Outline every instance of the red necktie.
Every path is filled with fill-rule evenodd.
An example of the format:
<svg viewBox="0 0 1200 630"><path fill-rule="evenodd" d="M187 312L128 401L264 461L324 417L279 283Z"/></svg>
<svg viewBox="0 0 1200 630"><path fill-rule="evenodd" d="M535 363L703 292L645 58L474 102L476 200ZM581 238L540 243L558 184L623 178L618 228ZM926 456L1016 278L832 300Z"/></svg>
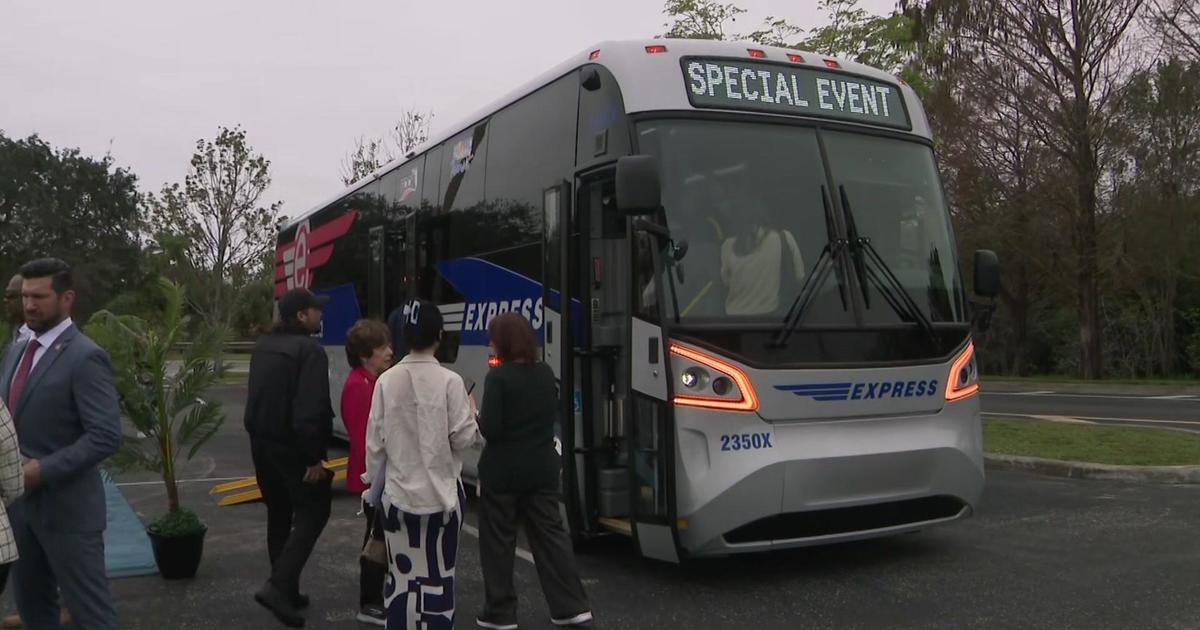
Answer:
<svg viewBox="0 0 1200 630"><path fill-rule="evenodd" d="M25 350L20 364L11 384L8 400L8 406L14 410L24 385L32 369L33 361L40 344L37 340L31 338Z"/></svg>

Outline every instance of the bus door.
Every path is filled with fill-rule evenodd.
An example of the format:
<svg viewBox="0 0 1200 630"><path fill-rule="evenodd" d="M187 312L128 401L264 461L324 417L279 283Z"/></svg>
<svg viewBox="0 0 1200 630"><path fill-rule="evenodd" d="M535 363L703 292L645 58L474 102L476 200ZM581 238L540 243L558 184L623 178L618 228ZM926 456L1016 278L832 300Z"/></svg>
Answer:
<svg viewBox="0 0 1200 630"><path fill-rule="evenodd" d="M583 421L583 397L579 385L580 368L576 346L580 328L571 324L578 322L579 310L571 307L579 302L579 284L573 278L579 266L574 260L578 238L570 185L564 182L559 185L546 189L543 194L543 277L542 314L543 358L553 371L559 383L559 423L557 430L563 463L562 476L562 498L567 524L573 538L577 541L593 530L584 501L586 497L579 472L584 455L577 453Z"/></svg>
<svg viewBox="0 0 1200 630"><path fill-rule="evenodd" d="M367 316L376 319L386 318L385 305L388 278L387 267L387 242L385 226L380 225L371 227L369 231L368 256Z"/></svg>
<svg viewBox="0 0 1200 630"><path fill-rule="evenodd" d="M628 404L628 380L624 347L628 332L628 250L624 218L615 210L613 170L609 168L580 175L575 182L573 203L567 203L566 185L546 190L545 207L552 216L546 216L545 359L555 368L560 384L561 417L572 420L561 426L564 457L564 501L576 538L598 533L603 529L629 532L629 499L627 459L623 444Z"/></svg>
<svg viewBox="0 0 1200 630"><path fill-rule="evenodd" d="M367 316L378 319L386 319L393 309L401 305L409 296L410 245L411 240L412 221L406 218L395 225L381 225L370 228L368 239L368 259Z"/></svg>
<svg viewBox="0 0 1200 630"><path fill-rule="evenodd" d="M626 443L633 533L643 556L671 562L679 562L678 527L687 526L677 519L674 406L670 403L674 390L669 348L671 311L668 307L669 294L664 284L672 280L675 247L659 209L657 165L638 156L622 157L617 166L617 177L622 187L622 203L634 206L620 208L624 216L629 216L632 269L629 276L632 296L627 364L630 382L630 418ZM650 200L627 194L630 187L637 187L654 190Z"/></svg>

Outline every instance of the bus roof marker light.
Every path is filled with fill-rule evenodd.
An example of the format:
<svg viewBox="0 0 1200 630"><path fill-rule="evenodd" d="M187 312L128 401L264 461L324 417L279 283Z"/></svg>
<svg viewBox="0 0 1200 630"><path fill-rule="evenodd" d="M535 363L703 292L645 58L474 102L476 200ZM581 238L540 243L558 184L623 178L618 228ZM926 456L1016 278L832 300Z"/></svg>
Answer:
<svg viewBox="0 0 1200 630"><path fill-rule="evenodd" d="M973 342L968 342L967 346L959 356L954 361L948 374L945 398L947 402L954 402L968 398L978 393L980 388L978 380L978 373Z"/></svg>
<svg viewBox="0 0 1200 630"><path fill-rule="evenodd" d="M593 61L599 59L601 50L597 49L597 50L592 51L589 56L589 60Z"/></svg>
<svg viewBox="0 0 1200 630"><path fill-rule="evenodd" d="M755 58L765 58L767 57L766 53L762 50L758 49L747 49L750 57Z"/></svg>
<svg viewBox="0 0 1200 630"><path fill-rule="evenodd" d="M823 61L825 66L832 69L839 69L841 68L840 64L837 60L826 58Z"/></svg>
<svg viewBox="0 0 1200 630"><path fill-rule="evenodd" d="M804 63L804 59L801 55L793 53L788 53L787 56L788 60L794 63Z"/></svg>
<svg viewBox="0 0 1200 630"><path fill-rule="evenodd" d="M673 401L675 405L727 411L755 412L760 408L756 392L747 375L739 368L718 358L699 351L676 344L671 344L670 352L722 374L735 384L740 395L739 399L720 398L677 393Z"/></svg>
<svg viewBox="0 0 1200 630"><path fill-rule="evenodd" d="M645 47L646 53L651 54L658 54L667 52L667 47L664 45L649 45Z"/></svg>

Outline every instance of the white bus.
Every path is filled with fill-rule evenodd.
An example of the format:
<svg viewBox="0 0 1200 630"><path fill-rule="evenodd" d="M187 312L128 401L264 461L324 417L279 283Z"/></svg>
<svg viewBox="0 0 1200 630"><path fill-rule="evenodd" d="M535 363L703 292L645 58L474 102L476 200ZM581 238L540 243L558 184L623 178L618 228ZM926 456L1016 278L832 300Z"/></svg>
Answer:
<svg viewBox="0 0 1200 630"><path fill-rule="evenodd" d="M531 321L561 385L564 511L576 539L614 532L631 536L641 554L666 561L896 534L968 517L979 502L985 478L972 330L986 325L988 307L968 301L926 118L913 90L885 72L837 58L745 43L654 40L602 43L584 51L281 229L277 255L277 294L299 285L330 296L323 339L330 352L335 402L347 371L342 346L347 329L360 317L384 318L407 298L421 297L438 303L448 322L441 360L480 386L489 367L485 325L499 313L518 311ZM975 253L974 292L989 299L998 291L998 263L991 251Z"/></svg>

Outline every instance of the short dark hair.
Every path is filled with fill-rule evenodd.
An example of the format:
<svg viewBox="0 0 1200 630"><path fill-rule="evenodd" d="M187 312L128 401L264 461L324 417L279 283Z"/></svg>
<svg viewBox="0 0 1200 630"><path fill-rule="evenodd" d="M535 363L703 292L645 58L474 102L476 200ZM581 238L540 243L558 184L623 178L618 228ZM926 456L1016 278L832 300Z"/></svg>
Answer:
<svg viewBox="0 0 1200 630"><path fill-rule="evenodd" d="M426 300L414 300L404 307L402 328L404 341L411 350L422 351L432 347L441 340L444 324L443 317L437 305Z"/></svg>
<svg viewBox="0 0 1200 630"><path fill-rule="evenodd" d="M365 319L357 322L347 333L345 348L348 363L353 367L361 367L366 359L372 356L376 349L390 345L391 341L389 331L386 325L379 321Z"/></svg>
<svg viewBox="0 0 1200 630"><path fill-rule="evenodd" d="M506 363L516 361L533 363L537 361L537 341L532 327L526 318L516 312L507 312L496 317L488 324L487 331L488 337L495 349L500 360Z"/></svg>
<svg viewBox="0 0 1200 630"><path fill-rule="evenodd" d="M61 294L74 288L74 282L71 267L62 260L55 258L42 258L25 263L19 270L19 275L25 279L52 278L52 288L56 293Z"/></svg>

